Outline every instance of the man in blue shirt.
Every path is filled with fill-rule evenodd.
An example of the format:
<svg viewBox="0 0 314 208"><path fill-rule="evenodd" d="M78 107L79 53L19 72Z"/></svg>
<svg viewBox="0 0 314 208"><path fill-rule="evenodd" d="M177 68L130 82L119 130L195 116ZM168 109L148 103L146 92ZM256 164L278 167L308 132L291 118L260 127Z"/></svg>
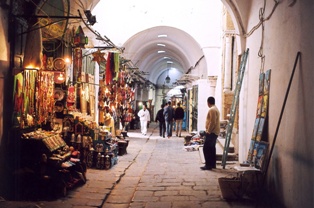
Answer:
<svg viewBox="0 0 314 208"><path fill-rule="evenodd" d="M171 103L169 100L165 108L164 107L164 111L163 114L165 118L166 128L167 135L168 139L172 136L173 117L174 117L174 110L171 105Z"/></svg>

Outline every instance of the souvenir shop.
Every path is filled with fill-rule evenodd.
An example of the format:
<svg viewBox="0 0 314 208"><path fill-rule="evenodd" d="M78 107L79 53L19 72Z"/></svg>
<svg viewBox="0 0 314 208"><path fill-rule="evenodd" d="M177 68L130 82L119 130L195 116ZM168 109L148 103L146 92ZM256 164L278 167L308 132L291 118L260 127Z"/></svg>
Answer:
<svg viewBox="0 0 314 208"><path fill-rule="evenodd" d="M134 83L126 61L121 55L121 51L115 47L85 49L88 39L80 25L79 27L68 29L65 34L66 39L44 39L37 48L34 40L43 38L36 36L36 30L27 36L24 54L24 59L16 64L23 67L14 67L13 111L11 136L14 140L15 164L15 171L14 186L16 198L23 199L37 198L42 195L57 196L65 196L70 189L86 182L88 169L92 168L104 171L118 163L118 157L126 154L129 141L125 127L133 118L133 107L136 83ZM37 50L39 57L34 56Z"/></svg>

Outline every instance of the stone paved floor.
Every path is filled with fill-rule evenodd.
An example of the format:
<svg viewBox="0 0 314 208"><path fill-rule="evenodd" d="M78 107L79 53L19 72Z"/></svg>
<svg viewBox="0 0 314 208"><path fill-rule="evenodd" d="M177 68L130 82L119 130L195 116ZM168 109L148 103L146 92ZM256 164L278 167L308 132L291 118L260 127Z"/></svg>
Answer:
<svg viewBox="0 0 314 208"><path fill-rule="evenodd" d="M118 164L108 170L87 169L87 183L70 191L67 196L53 201L20 202L0 200L0 207L7 208L17 207L24 208L29 208L33 207L40 208L88 208L92 207L115 208L180 208L251 207L257 207L255 203L251 200L229 201L222 199L220 188L218 182L218 178L234 175L234 171L231 166L227 166L223 170L219 164L216 169L209 171L201 171L199 166L203 166L199 151L188 152L184 150L183 137L173 137L169 139L159 137L159 134L155 124L152 124L147 136L140 135L139 130L128 131L128 135L130 140L126 155L120 156ZM183 136L188 133L184 132Z"/></svg>

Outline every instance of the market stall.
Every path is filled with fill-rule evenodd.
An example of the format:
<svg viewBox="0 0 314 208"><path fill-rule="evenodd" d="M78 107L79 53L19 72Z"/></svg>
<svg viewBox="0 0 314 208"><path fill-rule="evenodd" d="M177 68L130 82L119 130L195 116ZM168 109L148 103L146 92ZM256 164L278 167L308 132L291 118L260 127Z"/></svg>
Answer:
<svg viewBox="0 0 314 208"><path fill-rule="evenodd" d="M106 37L101 35L92 29L89 21L83 18L80 11L77 11L79 15L69 19L69 15L63 14L65 4L55 4L52 8L47 4L38 11L33 7L31 12L34 18L27 18L22 12L24 4L18 4L13 16L16 27L12 33L15 37L12 41L12 72L14 83L12 98L14 106L9 111L12 116L12 129L10 129L10 148L12 148L12 168L15 198L24 199L36 198L42 196L56 196L65 195L68 190L86 182L86 176L89 168L99 169L101 171L109 169L118 163L118 157L127 154L127 148L130 141L127 134L128 128L134 117L135 98L137 83L147 81L134 72L134 64L122 57L123 50L117 47ZM89 38L96 39L85 35L86 31L100 42L102 46L97 47L89 43Z"/></svg>
<svg viewBox="0 0 314 208"><path fill-rule="evenodd" d="M16 72L14 76L14 111L12 117L13 125L12 134L16 143L16 147L19 153L16 157L17 164L14 172L16 184L20 198L30 198L29 193L36 197L46 192L51 196L65 195L68 190L86 182L86 173L90 167L102 170L109 169L118 162L118 157L126 154L129 141L125 128L133 117L134 85L130 78L132 76L120 62L120 54L116 52L101 52L97 49L92 51L89 56L82 57L82 39L76 38L73 44L73 64L67 63L64 57L54 57L49 54L42 53L42 66L38 68L25 68ZM99 67L104 73L97 84L95 78L95 64L105 65L105 68ZM78 29L76 36L83 37L82 30ZM93 61L88 65L84 64L88 59ZM32 181L36 186L25 182ZM43 190L49 183L49 188Z"/></svg>

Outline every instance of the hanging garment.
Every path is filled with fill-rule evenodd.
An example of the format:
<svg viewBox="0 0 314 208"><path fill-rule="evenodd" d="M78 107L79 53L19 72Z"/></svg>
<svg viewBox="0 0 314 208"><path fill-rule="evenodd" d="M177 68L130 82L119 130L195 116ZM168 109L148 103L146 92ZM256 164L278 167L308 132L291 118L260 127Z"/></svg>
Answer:
<svg viewBox="0 0 314 208"><path fill-rule="evenodd" d="M111 57L112 53L110 52L109 51L107 58L106 68L105 71L106 71L105 74L105 84L108 85L111 83L112 77L111 69L112 63L111 65L112 60L111 62Z"/></svg>
<svg viewBox="0 0 314 208"><path fill-rule="evenodd" d="M114 53L114 73L115 75L114 80L118 81L116 80L118 80L119 72L119 53Z"/></svg>
<svg viewBox="0 0 314 208"><path fill-rule="evenodd" d="M73 86L69 86L68 91L67 99L67 103L71 103L71 104L75 102L75 87Z"/></svg>
<svg viewBox="0 0 314 208"><path fill-rule="evenodd" d="M18 73L20 74L15 75L14 80L14 112L21 114L22 112L23 96L22 97L23 91L23 77L22 73Z"/></svg>
<svg viewBox="0 0 314 208"><path fill-rule="evenodd" d="M114 82L113 81L114 76L115 78L115 64L114 57L114 53L111 53L110 56L110 73L111 71L110 83Z"/></svg>

